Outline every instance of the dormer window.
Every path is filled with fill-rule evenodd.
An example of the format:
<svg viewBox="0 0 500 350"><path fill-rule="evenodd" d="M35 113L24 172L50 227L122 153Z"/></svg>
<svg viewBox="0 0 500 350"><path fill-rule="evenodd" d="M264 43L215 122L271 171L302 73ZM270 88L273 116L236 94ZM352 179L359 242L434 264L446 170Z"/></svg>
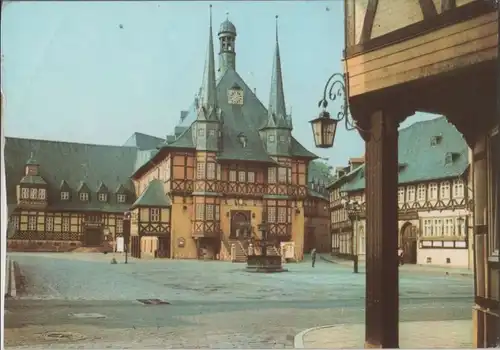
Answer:
<svg viewBox="0 0 500 350"><path fill-rule="evenodd" d="M22 188L21 191L21 198L24 199L28 199L29 197L29 188Z"/></svg>
<svg viewBox="0 0 500 350"><path fill-rule="evenodd" d="M452 153L449 152L445 154L445 164L449 164L453 163L453 157Z"/></svg>
<svg viewBox="0 0 500 350"><path fill-rule="evenodd" d="M30 191L30 199L37 199L37 189L33 188L31 188Z"/></svg>
<svg viewBox="0 0 500 350"><path fill-rule="evenodd" d="M440 144L442 140L442 136L440 135L436 136L433 136L431 139L431 146L435 146Z"/></svg>
<svg viewBox="0 0 500 350"><path fill-rule="evenodd" d="M105 193L99 193L99 196L98 197L100 202L106 202L107 200L107 194Z"/></svg>
<svg viewBox="0 0 500 350"><path fill-rule="evenodd" d="M83 201L88 201L89 199L89 193L85 192L81 192L79 195L80 200Z"/></svg>
<svg viewBox="0 0 500 350"><path fill-rule="evenodd" d="M247 146L247 142L248 140L246 136L242 133L241 132L238 136L238 139L243 148L245 148Z"/></svg>
<svg viewBox="0 0 500 350"><path fill-rule="evenodd" d="M65 191L63 191L60 196L61 200L69 200L69 192Z"/></svg>
<svg viewBox="0 0 500 350"><path fill-rule="evenodd" d="M126 195L124 194L117 194L117 199L118 203L125 203L126 201Z"/></svg>

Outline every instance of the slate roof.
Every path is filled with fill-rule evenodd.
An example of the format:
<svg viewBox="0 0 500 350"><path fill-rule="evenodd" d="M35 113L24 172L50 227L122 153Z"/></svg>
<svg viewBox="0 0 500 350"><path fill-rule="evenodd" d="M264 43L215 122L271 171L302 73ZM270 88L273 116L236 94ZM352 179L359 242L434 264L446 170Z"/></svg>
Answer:
<svg viewBox="0 0 500 350"><path fill-rule="evenodd" d="M78 210L116 212L126 211L135 199L134 188L129 176L133 173L137 155L139 151L136 147L99 145L6 137L5 151L7 195L8 206L11 210L17 204L16 187L24 176L25 163L33 152L40 167L40 176L47 184L47 190L49 205L48 210ZM117 203L116 196L108 195L108 202L98 202L97 191L101 184L107 188L110 194L125 190L128 198L128 203ZM91 193L89 202L79 201L77 190L81 187L87 187ZM61 189L70 191L71 201L60 201L60 195Z"/></svg>
<svg viewBox="0 0 500 350"><path fill-rule="evenodd" d="M430 120L418 122L406 128L399 131L399 138L398 142L400 170L399 175L399 183L402 184L462 176L468 167L468 146L459 131L443 117ZM360 166L352 179L342 187L342 191L351 191L364 189L365 185L365 166ZM441 140L437 145L431 145L431 139L436 136L440 136ZM455 155L452 162L446 164L446 153Z"/></svg>
<svg viewBox="0 0 500 350"><path fill-rule="evenodd" d="M268 112L262 103L244 81L237 72L229 68L218 82L217 87L218 106L221 108L224 118L224 122L222 130L223 136L223 147L218 157L219 159L228 160L239 160L243 159L251 161L268 162L274 162L267 153L265 149L258 130L267 120ZM192 134L192 126L190 125L176 140L162 147L187 148L195 149ZM227 98L227 90L231 88L235 83L244 90L244 103L242 106L229 104ZM292 156L299 157L303 157L313 159L318 157L305 148L292 136L291 152ZM196 118L196 110L193 105L183 123L184 125L188 121L192 123ZM247 138L247 145L243 148L238 138L239 133L243 133Z"/></svg>
<svg viewBox="0 0 500 350"><path fill-rule="evenodd" d="M166 140L153 136L138 132L135 132L124 144L124 146L135 147L141 150L149 150L156 149L158 145L159 145Z"/></svg>
<svg viewBox="0 0 500 350"><path fill-rule="evenodd" d="M169 197L165 194L163 184L160 180L154 178L148 185L144 191L138 199L133 203L132 208L137 207L171 207L171 201Z"/></svg>

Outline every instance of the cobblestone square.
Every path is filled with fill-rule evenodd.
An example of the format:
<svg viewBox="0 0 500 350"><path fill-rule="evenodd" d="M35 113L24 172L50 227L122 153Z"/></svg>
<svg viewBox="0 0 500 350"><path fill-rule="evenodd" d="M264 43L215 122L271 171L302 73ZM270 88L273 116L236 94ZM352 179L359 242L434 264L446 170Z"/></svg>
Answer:
<svg viewBox="0 0 500 350"><path fill-rule="evenodd" d="M19 254L11 256L18 262L27 281L26 294L7 302L6 327L6 346L10 348L180 348L262 348L293 348L296 334L308 328L327 325L356 325L364 322L364 274L353 274L348 266L319 262L314 269L307 262L287 265L289 272L277 274L262 274L246 273L244 264L209 261L205 262L193 261L159 260L139 261L131 258L128 264L123 264L123 256L116 256L118 265L110 265L111 255L75 253L71 254ZM471 322L472 280L469 276L454 276L414 270L410 272L404 271L400 275L401 321L450 321L463 320ZM171 305L146 305L139 303L136 299L158 299L168 301ZM75 314L99 314L104 317L74 317ZM49 332L63 333L58 339L48 336Z"/></svg>

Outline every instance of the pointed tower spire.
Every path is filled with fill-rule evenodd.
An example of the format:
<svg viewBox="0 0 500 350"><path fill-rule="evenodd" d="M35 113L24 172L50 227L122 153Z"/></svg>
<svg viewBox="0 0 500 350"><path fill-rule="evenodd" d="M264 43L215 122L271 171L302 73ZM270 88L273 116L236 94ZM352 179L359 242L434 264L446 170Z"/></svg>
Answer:
<svg viewBox="0 0 500 350"><path fill-rule="evenodd" d="M278 31L278 17L276 14L276 42L273 65L270 94L268 111L270 115L272 115L278 127L288 127L286 109L284 94L283 83L280 54L279 48Z"/></svg>
<svg viewBox="0 0 500 350"><path fill-rule="evenodd" d="M210 16L209 35L209 39L203 81L199 105L200 108L204 108L205 113L200 113L206 116L213 115L209 111L214 111L217 107L216 84L215 66L214 55L213 37L212 30L212 5L210 5ZM199 116L202 117L200 114L199 112Z"/></svg>

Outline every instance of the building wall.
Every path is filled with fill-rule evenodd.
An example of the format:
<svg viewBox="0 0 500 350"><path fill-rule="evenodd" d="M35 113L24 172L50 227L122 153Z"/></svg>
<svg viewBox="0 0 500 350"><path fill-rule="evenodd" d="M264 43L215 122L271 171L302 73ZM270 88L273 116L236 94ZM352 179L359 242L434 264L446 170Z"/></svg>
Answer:
<svg viewBox="0 0 500 350"><path fill-rule="evenodd" d="M9 219L11 228L14 232L7 242L7 247L9 251L31 251L58 252L71 251L82 246L84 241L85 223L86 214L75 212L50 212L43 210L21 210L14 211ZM123 214L104 213L99 215L99 222L102 226L102 245L103 249L111 249L112 243L117 233L123 232Z"/></svg>

